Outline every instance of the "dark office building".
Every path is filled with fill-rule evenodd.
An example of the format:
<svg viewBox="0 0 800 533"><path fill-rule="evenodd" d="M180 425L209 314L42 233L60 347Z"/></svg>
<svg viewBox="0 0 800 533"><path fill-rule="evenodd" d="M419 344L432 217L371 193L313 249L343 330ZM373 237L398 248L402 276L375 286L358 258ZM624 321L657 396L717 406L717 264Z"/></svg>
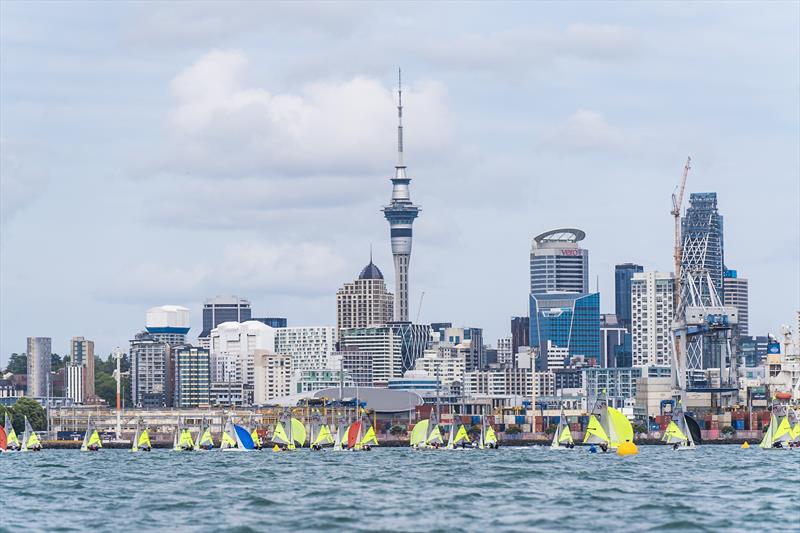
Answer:
<svg viewBox="0 0 800 533"><path fill-rule="evenodd" d="M626 263L615 266L615 313L619 325L630 333L631 329L631 285L633 274L643 272L643 266L631 263Z"/></svg>
<svg viewBox="0 0 800 533"><path fill-rule="evenodd" d="M515 358L520 346L530 346L530 321L529 317L512 317L511 322L512 352L511 356L513 361L517 361Z"/></svg>
<svg viewBox="0 0 800 533"><path fill-rule="evenodd" d="M288 323L287 318L277 317L269 317L257 318L255 317L250 319L256 321L263 323L268 326L275 328L286 328Z"/></svg>
<svg viewBox="0 0 800 533"><path fill-rule="evenodd" d="M200 335L201 338L209 337L212 329L225 322L243 322L251 319L251 309L249 300L235 296L217 296L217 297L206 300L203 307L203 329Z"/></svg>

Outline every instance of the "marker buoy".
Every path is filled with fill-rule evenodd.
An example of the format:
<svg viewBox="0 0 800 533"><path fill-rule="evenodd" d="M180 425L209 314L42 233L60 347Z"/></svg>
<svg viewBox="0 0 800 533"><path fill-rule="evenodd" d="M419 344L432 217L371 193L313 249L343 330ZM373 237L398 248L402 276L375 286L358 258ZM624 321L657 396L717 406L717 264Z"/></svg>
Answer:
<svg viewBox="0 0 800 533"><path fill-rule="evenodd" d="M281 449L277 444L272 448L273 452L280 452L281 450Z"/></svg>
<svg viewBox="0 0 800 533"><path fill-rule="evenodd" d="M617 450L617 455L622 456L634 455L638 454L638 449L634 443L629 441L627 441L620 444Z"/></svg>
<svg viewBox="0 0 800 533"><path fill-rule="evenodd" d="M748 442L746 440L741 446L742 449L749 449L750 446Z"/></svg>

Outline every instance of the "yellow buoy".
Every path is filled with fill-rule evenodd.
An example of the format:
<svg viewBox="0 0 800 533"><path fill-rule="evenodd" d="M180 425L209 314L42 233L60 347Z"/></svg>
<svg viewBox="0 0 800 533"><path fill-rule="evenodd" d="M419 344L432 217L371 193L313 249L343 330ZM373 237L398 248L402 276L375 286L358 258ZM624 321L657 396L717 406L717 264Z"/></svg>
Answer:
<svg viewBox="0 0 800 533"><path fill-rule="evenodd" d="M748 442L746 440L741 446L742 449L749 449L750 446Z"/></svg>
<svg viewBox="0 0 800 533"><path fill-rule="evenodd" d="M620 444L617 450L617 454L621 456L634 455L638 454L638 448L633 442L627 441Z"/></svg>
<svg viewBox="0 0 800 533"><path fill-rule="evenodd" d="M281 450L281 449L277 444L272 448L273 452L280 452Z"/></svg>

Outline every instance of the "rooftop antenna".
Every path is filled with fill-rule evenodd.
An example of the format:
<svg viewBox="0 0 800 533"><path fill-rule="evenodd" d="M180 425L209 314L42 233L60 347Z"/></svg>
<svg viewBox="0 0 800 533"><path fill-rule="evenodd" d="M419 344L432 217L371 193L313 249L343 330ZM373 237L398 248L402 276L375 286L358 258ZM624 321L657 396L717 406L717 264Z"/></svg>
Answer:
<svg viewBox="0 0 800 533"><path fill-rule="evenodd" d="M402 114L402 84L401 69L398 67L398 167L404 167L403 158L403 137Z"/></svg>
<svg viewBox="0 0 800 533"><path fill-rule="evenodd" d="M371 242L370 245L370 264L373 264L373 246Z"/></svg>

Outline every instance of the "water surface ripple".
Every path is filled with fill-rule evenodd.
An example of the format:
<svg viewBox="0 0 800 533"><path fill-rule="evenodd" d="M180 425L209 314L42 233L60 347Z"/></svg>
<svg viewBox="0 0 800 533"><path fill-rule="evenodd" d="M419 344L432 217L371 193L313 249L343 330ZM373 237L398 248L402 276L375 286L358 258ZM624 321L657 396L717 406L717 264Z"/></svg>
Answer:
<svg viewBox="0 0 800 533"><path fill-rule="evenodd" d="M592 455L584 448L554 453L545 448L502 448L496 451L415 452L408 449L378 449L368 453L314 453L307 450L279 454L271 452L178 454L164 449L138 455L122 450L104 450L93 455L71 450L46 450L41 453L0 455L0 531L161 531L308 531L315 530L447 532L456 531L764 531L767 524L783 524L782 531L800 531L800 449L786 452L739 449L733 446L701 446L694 452L673 452L666 447L641 446L639 456Z"/></svg>

